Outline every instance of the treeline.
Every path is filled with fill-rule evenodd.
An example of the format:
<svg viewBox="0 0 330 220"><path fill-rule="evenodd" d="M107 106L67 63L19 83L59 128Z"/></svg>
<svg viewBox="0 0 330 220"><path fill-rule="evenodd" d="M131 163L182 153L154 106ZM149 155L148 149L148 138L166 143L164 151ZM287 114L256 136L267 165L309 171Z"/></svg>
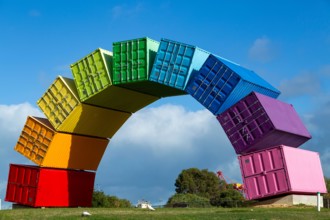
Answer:
<svg viewBox="0 0 330 220"><path fill-rule="evenodd" d="M132 205L130 201L126 199L121 199L115 196L106 195L103 191L95 191L93 192L92 207L117 208L127 208L132 207Z"/></svg>

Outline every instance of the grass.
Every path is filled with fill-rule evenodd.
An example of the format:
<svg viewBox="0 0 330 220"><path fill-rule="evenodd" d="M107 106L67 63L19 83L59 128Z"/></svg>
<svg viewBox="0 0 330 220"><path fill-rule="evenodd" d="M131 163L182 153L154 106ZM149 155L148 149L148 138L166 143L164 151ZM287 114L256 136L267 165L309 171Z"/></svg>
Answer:
<svg viewBox="0 0 330 220"><path fill-rule="evenodd" d="M269 220L288 219L293 220L330 219L330 209L323 209L318 213L315 207L298 207L282 208L162 208L151 211L143 209L130 208L122 209L100 208L57 208L35 209L30 208L24 209L4 210L0 211L0 220L80 220L84 219L93 220L103 220L107 219L120 220L144 220L148 219L157 220L211 220L215 219L228 220ZM81 215L83 211L88 211L93 216L83 217Z"/></svg>

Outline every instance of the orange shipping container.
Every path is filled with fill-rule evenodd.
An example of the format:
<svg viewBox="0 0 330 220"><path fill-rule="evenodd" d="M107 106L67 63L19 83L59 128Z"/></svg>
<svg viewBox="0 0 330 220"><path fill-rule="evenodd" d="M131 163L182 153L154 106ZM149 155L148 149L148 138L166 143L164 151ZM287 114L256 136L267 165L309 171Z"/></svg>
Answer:
<svg viewBox="0 0 330 220"><path fill-rule="evenodd" d="M15 150L23 155L41 167L48 167L69 169L92 170L96 171L106 148L109 142L109 139L84 136L58 132L56 131L47 119L29 116L28 117L15 148Z"/></svg>
<svg viewBox="0 0 330 220"><path fill-rule="evenodd" d="M37 104L46 116L49 121L57 131L98 137L111 138L127 120L131 115L131 113L123 112L91 105L82 103L79 100L77 90L73 81L75 80L59 76L45 93L38 101Z"/></svg>

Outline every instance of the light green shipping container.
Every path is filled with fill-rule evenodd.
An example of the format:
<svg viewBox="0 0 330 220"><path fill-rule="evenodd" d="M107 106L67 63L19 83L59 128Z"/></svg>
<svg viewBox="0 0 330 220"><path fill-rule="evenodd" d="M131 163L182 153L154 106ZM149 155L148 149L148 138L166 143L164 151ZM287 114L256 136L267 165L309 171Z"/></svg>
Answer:
<svg viewBox="0 0 330 220"><path fill-rule="evenodd" d="M124 88L113 85L111 77L113 59L112 52L99 48L88 55L70 66L74 79L80 101L84 103L121 111L133 113L150 104L159 99L159 97L146 94L126 88Z"/></svg>
<svg viewBox="0 0 330 220"><path fill-rule="evenodd" d="M113 43L113 69L112 74L113 84L122 87L159 97L163 97L179 95L186 94L186 93L177 89L155 82L149 80L149 75L152 69L154 62L159 46L159 42L146 37L131 40L116 42Z"/></svg>

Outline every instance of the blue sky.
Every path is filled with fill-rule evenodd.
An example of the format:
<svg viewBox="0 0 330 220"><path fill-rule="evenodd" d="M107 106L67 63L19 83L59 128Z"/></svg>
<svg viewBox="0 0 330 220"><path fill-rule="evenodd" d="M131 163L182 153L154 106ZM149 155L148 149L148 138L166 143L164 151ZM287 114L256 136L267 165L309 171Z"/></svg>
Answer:
<svg viewBox="0 0 330 220"><path fill-rule="evenodd" d="M159 41L162 37L194 45L240 64L254 71L281 91L280 100L293 104L296 110L313 136L302 148L320 152L324 174L330 177L330 145L328 139L330 132L330 0L308 1L273 1L151 1L88 1L80 0L34 1L0 0L0 58L1 62L0 112L0 197L3 201L5 194L9 163L30 164L30 161L13 150L28 115L44 116L37 107L36 102L59 74L71 78L70 65L99 47L112 51L112 43L146 36ZM221 169L228 178L234 181L241 181L240 172L235 153L220 126L211 114L190 96L180 96L160 100L133 115L111 140L96 175L96 186L109 194L128 199L134 204L140 199L145 199L155 203L164 203L174 192L175 179L181 170L194 167L216 171Z"/></svg>

